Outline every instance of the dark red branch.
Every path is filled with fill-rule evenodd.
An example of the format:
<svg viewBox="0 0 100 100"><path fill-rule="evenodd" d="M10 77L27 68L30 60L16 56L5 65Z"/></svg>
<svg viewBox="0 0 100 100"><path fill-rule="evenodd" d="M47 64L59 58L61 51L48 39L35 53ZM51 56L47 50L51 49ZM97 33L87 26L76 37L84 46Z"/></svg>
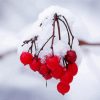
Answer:
<svg viewBox="0 0 100 100"><path fill-rule="evenodd" d="M36 55L37 46L36 48L36 43L38 36L35 36L35 37L28 40L26 40L24 41L22 46L25 46L23 45L27 44L31 42L31 46L29 47L28 52L31 52L32 54L33 44L34 44L35 49L35 53Z"/></svg>
<svg viewBox="0 0 100 100"><path fill-rule="evenodd" d="M65 58L64 57L62 58L63 64L65 67L66 65Z"/></svg>
<svg viewBox="0 0 100 100"><path fill-rule="evenodd" d="M57 23L58 32L59 40L61 40L60 29L60 27L58 17L59 17L56 13L55 16L55 20Z"/></svg>
<svg viewBox="0 0 100 100"><path fill-rule="evenodd" d="M79 40L79 45L82 46L100 46L100 43L93 43L87 42L83 40ZM2 59L7 56L11 55L13 53L17 53L17 48L15 48L15 49L7 51L4 53L0 53L0 59ZM52 37L51 36L51 38L52 38Z"/></svg>
<svg viewBox="0 0 100 100"><path fill-rule="evenodd" d="M52 51L52 55L54 55L54 51L53 47L55 35L55 24L56 18L56 14L54 15L53 28L53 33L51 34L53 34L51 46Z"/></svg>
<svg viewBox="0 0 100 100"><path fill-rule="evenodd" d="M38 57L41 51L42 51L45 46L53 36L53 34L44 44L39 51L37 55Z"/></svg>
<svg viewBox="0 0 100 100"><path fill-rule="evenodd" d="M91 43L81 40L79 40L79 45L82 46L87 46L85 45L90 46L100 46L100 43Z"/></svg>
<svg viewBox="0 0 100 100"><path fill-rule="evenodd" d="M67 31L68 35L68 44L70 47L71 49L70 42L70 34L68 28L66 24L62 19L58 18L64 25Z"/></svg>
<svg viewBox="0 0 100 100"><path fill-rule="evenodd" d="M69 25L67 19L63 16L62 16L64 19L68 27L70 33L72 37L71 50L72 48L74 37L72 33Z"/></svg>
<svg viewBox="0 0 100 100"><path fill-rule="evenodd" d="M31 41L31 45L28 50L28 52L32 53L33 43L35 42Z"/></svg>

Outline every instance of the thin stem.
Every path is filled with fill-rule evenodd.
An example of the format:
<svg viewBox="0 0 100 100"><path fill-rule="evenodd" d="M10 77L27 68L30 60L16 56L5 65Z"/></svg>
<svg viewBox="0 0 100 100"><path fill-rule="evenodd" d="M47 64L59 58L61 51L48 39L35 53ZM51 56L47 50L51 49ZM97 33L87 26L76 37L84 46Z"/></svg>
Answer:
<svg viewBox="0 0 100 100"><path fill-rule="evenodd" d="M36 39L37 41L37 36L35 36L33 41L35 49L35 56L37 52Z"/></svg>
<svg viewBox="0 0 100 100"><path fill-rule="evenodd" d="M67 62L65 58L64 59L64 60L66 68L67 68Z"/></svg>
<svg viewBox="0 0 100 100"><path fill-rule="evenodd" d="M36 48L36 43L38 36L35 36L35 37L28 40L26 40L24 41L22 46L24 46L24 45L29 43L30 42L31 42L31 46L29 47L28 52L31 52L32 54L33 44L34 44L35 49L35 53L36 55L37 46Z"/></svg>
<svg viewBox="0 0 100 100"><path fill-rule="evenodd" d="M37 47L36 46L36 42L34 40L35 51L36 53Z"/></svg>
<svg viewBox="0 0 100 100"><path fill-rule="evenodd" d="M58 21L58 16L56 15L57 18L56 19L57 23L58 31L59 40L61 40L60 30L59 19Z"/></svg>
<svg viewBox="0 0 100 100"><path fill-rule="evenodd" d="M67 31L68 35L68 43L71 49L70 42L70 36L68 28L66 24L62 19L58 18L64 25Z"/></svg>
<svg viewBox="0 0 100 100"><path fill-rule="evenodd" d="M100 46L100 43L91 43L83 40L79 40L79 45L82 46Z"/></svg>
<svg viewBox="0 0 100 100"><path fill-rule="evenodd" d="M54 16L53 29L53 34L51 46L52 51L52 55L54 55L54 51L53 47L55 35L55 25L56 17L56 13Z"/></svg>
<svg viewBox="0 0 100 100"><path fill-rule="evenodd" d="M70 33L72 37L71 50L72 48L74 37L72 33L69 25L67 19L63 16L62 16L64 19L68 27Z"/></svg>
<svg viewBox="0 0 100 100"><path fill-rule="evenodd" d="M32 53L33 43L35 42L31 41L31 46L29 48L28 52Z"/></svg>
<svg viewBox="0 0 100 100"><path fill-rule="evenodd" d="M53 34L44 44L39 51L37 55L38 57L41 51L42 51L45 46L53 36Z"/></svg>
<svg viewBox="0 0 100 100"><path fill-rule="evenodd" d="M30 43L28 42L32 41L32 39L28 40L23 41L23 44L20 46L25 46L23 45Z"/></svg>
<svg viewBox="0 0 100 100"><path fill-rule="evenodd" d="M62 61L63 59L63 65L66 66L65 60L63 56Z"/></svg>
<svg viewBox="0 0 100 100"><path fill-rule="evenodd" d="M47 79L46 81L46 89L47 87Z"/></svg>

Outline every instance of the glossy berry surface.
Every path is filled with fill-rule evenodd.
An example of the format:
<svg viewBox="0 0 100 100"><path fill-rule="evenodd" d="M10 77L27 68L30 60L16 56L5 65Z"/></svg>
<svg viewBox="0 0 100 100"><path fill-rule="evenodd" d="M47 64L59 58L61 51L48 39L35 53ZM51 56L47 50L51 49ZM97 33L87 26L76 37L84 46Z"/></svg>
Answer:
<svg viewBox="0 0 100 100"><path fill-rule="evenodd" d="M64 71L62 66L59 66L56 70L52 71L51 75L52 73L52 77L57 78L55 79L59 79L64 75Z"/></svg>
<svg viewBox="0 0 100 100"><path fill-rule="evenodd" d="M46 63L48 67L51 71L53 71L58 68L60 62L60 58L57 56L47 56L46 59Z"/></svg>
<svg viewBox="0 0 100 100"><path fill-rule="evenodd" d="M63 83L68 84L72 82L73 78L72 74L70 73L72 72L67 71L66 72L61 78L61 82L65 82Z"/></svg>
<svg viewBox="0 0 100 100"><path fill-rule="evenodd" d="M77 64L75 63L71 64L68 64L68 71L71 72L71 73L73 76L77 74L78 70Z"/></svg>
<svg viewBox="0 0 100 100"><path fill-rule="evenodd" d="M70 90L70 86L67 84L62 83L64 82L60 82L57 84L57 88L58 92L62 94L63 95L69 91Z"/></svg>
<svg viewBox="0 0 100 100"><path fill-rule="evenodd" d="M74 50L70 50L66 52L68 53L65 55L66 62L67 61L69 63L74 63L76 61L77 57L76 52Z"/></svg>
<svg viewBox="0 0 100 100"><path fill-rule="evenodd" d="M43 75L44 76L48 75L50 72L50 71L47 66L46 64L42 64L40 68L39 73Z"/></svg>
<svg viewBox="0 0 100 100"><path fill-rule="evenodd" d="M30 64L30 68L34 71L39 71L40 70L41 62L39 58L34 58L32 62Z"/></svg>
<svg viewBox="0 0 100 100"><path fill-rule="evenodd" d="M20 57L20 61L25 65L26 65L32 62L33 58L32 54L28 52L22 52L21 56Z"/></svg>

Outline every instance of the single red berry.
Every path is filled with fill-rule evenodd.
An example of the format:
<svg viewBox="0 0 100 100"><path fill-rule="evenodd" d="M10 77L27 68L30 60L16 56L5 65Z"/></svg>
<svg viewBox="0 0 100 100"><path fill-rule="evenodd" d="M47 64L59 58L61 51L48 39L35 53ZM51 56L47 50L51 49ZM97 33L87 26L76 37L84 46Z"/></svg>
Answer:
<svg viewBox="0 0 100 100"><path fill-rule="evenodd" d="M58 66L60 62L60 58L59 57L55 55L56 56L46 56L46 63L48 67L51 71L54 71L57 67L58 69Z"/></svg>
<svg viewBox="0 0 100 100"><path fill-rule="evenodd" d="M63 67L59 65L59 67L55 69L55 70L51 72L52 77L57 78L55 79L60 79L64 74L64 72Z"/></svg>
<svg viewBox="0 0 100 100"><path fill-rule="evenodd" d="M39 58L34 58L32 62L30 64L30 68L34 71L39 71L40 70L41 62Z"/></svg>
<svg viewBox="0 0 100 100"><path fill-rule="evenodd" d="M70 50L66 52L68 53L65 55L66 62L67 61L69 63L74 63L76 61L77 57L76 52L74 50Z"/></svg>
<svg viewBox="0 0 100 100"><path fill-rule="evenodd" d="M71 74L72 73L73 76L76 75L78 71L78 67L77 67L76 63L72 63L74 64L68 64L68 70Z"/></svg>
<svg viewBox="0 0 100 100"><path fill-rule="evenodd" d="M57 88L58 92L59 92L63 95L69 91L70 90L70 86L67 84L62 83L64 82L60 82L57 84Z"/></svg>
<svg viewBox="0 0 100 100"><path fill-rule="evenodd" d="M51 79L52 78L50 69L48 68L46 64L42 64L40 68L39 73L42 74L43 77L47 80Z"/></svg>
<svg viewBox="0 0 100 100"><path fill-rule="evenodd" d="M47 66L46 64L42 64L40 68L39 73L43 75L44 76L48 75L50 72L50 71Z"/></svg>
<svg viewBox="0 0 100 100"><path fill-rule="evenodd" d="M32 62L33 58L32 54L28 52L22 52L21 56L20 57L20 61L25 65L26 65Z"/></svg>
<svg viewBox="0 0 100 100"><path fill-rule="evenodd" d="M71 73L70 71L69 73L68 69L65 74L62 76L60 80L66 84L68 84L72 82L73 78L73 77Z"/></svg>

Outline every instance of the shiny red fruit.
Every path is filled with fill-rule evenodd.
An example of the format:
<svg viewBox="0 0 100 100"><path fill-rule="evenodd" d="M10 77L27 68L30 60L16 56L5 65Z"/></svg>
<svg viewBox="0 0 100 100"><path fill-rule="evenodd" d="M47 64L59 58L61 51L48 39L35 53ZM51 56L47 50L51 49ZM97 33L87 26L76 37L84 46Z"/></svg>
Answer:
<svg viewBox="0 0 100 100"><path fill-rule="evenodd" d="M65 55L66 62L67 61L69 63L74 63L76 61L77 57L76 52L74 50L70 50L66 52L68 53Z"/></svg>
<svg viewBox="0 0 100 100"><path fill-rule="evenodd" d="M60 58L59 57L55 55L56 56L47 56L46 59L46 63L48 67L51 71L53 71L57 68L58 68L60 62Z"/></svg>
<svg viewBox="0 0 100 100"><path fill-rule="evenodd" d="M58 93L59 91L62 95L66 95L64 94L66 93L70 90L70 86L67 84L62 83L64 82L59 82L57 86L57 87Z"/></svg>
<svg viewBox="0 0 100 100"><path fill-rule="evenodd" d="M30 64L30 68L34 71L39 71L40 70L41 62L39 58L34 58L32 62Z"/></svg>
<svg viewBox="0 0 100 100"><path fill-rule="evenodd" d="M59 65L59 67L53 71L51 73L52 77L57 78L55 79L60 79L64 74L64 72L63 67Z"/></svg>
<svg viewBox="0 0 100 100"><path fill-rule="evenodd" d="M72 63L74 64L68 64L68 70L73 76L77 74L78 70L78 68L76 64L77 63Z"/></svg>
<svg viewBox="0 0 100 100"><path fill-rule="evenodd" d="M39 73L43 75L44 76L48 75L50 72L50 71L47 66L46 64L42 64L40 68Z"/></svg>
<svg viewBox="0 0 100 100"><path fill-rule="evenodd" d="M60 80L66 84L68 84L72 82L73 78L72 74L70 73L72 72L66 71L66 73L62 76Z"/></svg>
<svg viewBox="0 0 100 100"><path fill-rule="evenodd" d="M32 54L28 52L22 52L21 56L20 57L20 61L25 65L26 65L32 62L33 58Z"/></svg>

